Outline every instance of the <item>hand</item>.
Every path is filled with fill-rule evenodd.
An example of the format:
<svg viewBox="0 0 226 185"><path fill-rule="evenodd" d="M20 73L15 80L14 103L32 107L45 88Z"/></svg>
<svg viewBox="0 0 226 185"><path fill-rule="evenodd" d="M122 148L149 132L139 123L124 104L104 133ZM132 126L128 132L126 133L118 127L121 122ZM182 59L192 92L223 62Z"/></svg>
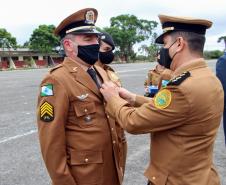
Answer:
<svg viewBox="0 0 226 185"><path fill-rule="evenodd" d="M145 86L144 88L144 92L147 93L149 93L149 89L148 86Z"/></svg>
<svg viewBox="0 0 226 185"><path fill-rule="evenodd" d="M119 88L119 96L124 99L129 103L131 104L129 105L134 105L136 97L136 94L132 93L124 88Z"/></svg>
<svg viewBox="0 0 226 185"><path fill-rule="evenodd" d="M101 87L100 91L104 97L105 100L108 101L109 101L112 97L117 96L119 97L119 91L118 93L119 88L117 85L110 81L107 82L103 83Z"/></svg>

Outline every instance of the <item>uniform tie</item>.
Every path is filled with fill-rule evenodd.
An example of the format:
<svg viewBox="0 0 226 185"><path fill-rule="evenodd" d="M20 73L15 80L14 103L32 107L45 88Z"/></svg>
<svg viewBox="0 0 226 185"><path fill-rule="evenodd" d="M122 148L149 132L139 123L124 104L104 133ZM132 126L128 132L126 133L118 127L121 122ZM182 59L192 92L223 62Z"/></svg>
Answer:
<svg viewBox="0 0 226 185"><path fill-rule="evenodd" d="M97 79L97 74L95 70L91 68L90 67L87 71L88 73L96 84L99 90L101 87Z"/></svg>

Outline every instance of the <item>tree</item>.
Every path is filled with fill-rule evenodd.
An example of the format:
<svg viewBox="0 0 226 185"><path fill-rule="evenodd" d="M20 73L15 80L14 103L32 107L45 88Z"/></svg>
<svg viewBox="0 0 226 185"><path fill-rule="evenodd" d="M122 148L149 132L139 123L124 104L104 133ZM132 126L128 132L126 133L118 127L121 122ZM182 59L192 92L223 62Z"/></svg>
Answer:
<svg viewBox="0 0 226 185"><path fill-rule="evenodd" d="M140 46L139 51L143 53L147 56L148 60L152 62L155 61L156 61L156 59L157 53L160 48L159 45L155 44L155 39L157 38L157 34L155 33L153 33L151 40L151 44L149 46L145 44L141 45L141 48Z"/></svg>
<svg viewBox="0 0 226 185"><path fill-rule="evenodd" d="M36 29L34 30L29 41L30 42L26 42L25 45L29 45L29 48L43 53L51 53L53 49L60 45L59 38L54 35L53 32L55 28L55 26L53 25L41 25Z"/></svg>
<svg viewBox="0 0 226 185"><path fill-rule="evenodd" d="M158 22L141 19L139 19L135 16L126 14L127 15L120 15L116 17L112 17L110 20L111 25L108 27L103 28L103 31L105 31L112 35L113 38L116 46L116 49L118 49L122 59L126 61L128 61L129 57L134 57L135 59L135 54L133 50L133 45L149 39L153 34L153 30L157 27L157 23Z"/></svg>
<svg viewBox="0 0 226 185"><path fill-rule="evenodd" d="M221 42L223 39L225 46L225 50L226 48L226 36L220 36L222 37L218 38L218 42Z"/></svg>
<svg viewBox="0 0 226 185"><path fill-rule="evenodd" d="M11 48L15 48L17 47L17 43L16 38L11 35L6 29L2 28L0 28L0 48L9 48L7 49Z"/></svg>
<svg viewBox="0 0 226 185"><path fill-rule="evenodd" d="M207 59L216 59L223 55L223 52L219 50L215 50L211 51L204 51L204 57Z"/></svg>

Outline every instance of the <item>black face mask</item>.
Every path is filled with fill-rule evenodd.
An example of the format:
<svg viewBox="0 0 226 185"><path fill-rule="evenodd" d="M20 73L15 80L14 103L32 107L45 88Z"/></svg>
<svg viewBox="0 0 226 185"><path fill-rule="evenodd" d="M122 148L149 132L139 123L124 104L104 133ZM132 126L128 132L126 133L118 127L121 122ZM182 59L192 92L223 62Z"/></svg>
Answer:
<svg viewBox="0 0 226 185"><path fill-rule="evenodd" d="M161 48L159 53L160 55L160 59L158 59L159 64L169 69L170 69L170 66L174 57L176 54L176 52L172 58L171 58L169 54L169 50L174 44L175 43L176 43L177 39L176 41L172 43L170 47L168 48L161 47L163 48Z"/></svg>
<svg viewBox="0 0 226 185"><path fill-rule="evenodd" d="M96 63L95 62L98 60L99 48L99 44L92 44L94 45L78 46L78 52L77 56L81 59L88 64L92 65Z"/></svg>
<svg viewBox="0 0 226 185"><path fill-rule="evenodd" d="M112 51L109 51L105 52L99 52L99 59L101 63L105 64L109 64L113 61L114 57L114 53Z"/></svg>

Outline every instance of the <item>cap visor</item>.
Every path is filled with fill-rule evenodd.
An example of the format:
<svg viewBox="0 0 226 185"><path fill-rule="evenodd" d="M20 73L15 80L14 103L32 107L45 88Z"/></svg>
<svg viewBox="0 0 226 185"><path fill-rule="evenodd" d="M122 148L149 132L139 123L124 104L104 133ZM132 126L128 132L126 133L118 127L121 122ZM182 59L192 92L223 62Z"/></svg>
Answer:
<svg viewBox="0 0 226 185"><path fill-rule="evenodd" d="M165 34L161 34L160 36L156 38L155 43L161 44L165 43L163 41L163 38Z"/></svg>

